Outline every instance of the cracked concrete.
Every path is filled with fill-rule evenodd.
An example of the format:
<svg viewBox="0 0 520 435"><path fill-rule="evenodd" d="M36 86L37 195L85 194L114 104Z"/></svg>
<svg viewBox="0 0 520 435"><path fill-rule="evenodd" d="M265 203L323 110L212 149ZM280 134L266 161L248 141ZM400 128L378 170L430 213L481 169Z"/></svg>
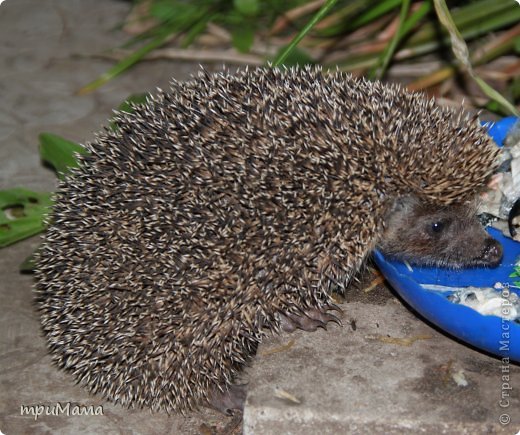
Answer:
<svg viewBox="0 0 520 435"><path fill-rule="evenodd" d="M244 433L516 433L520 428L520 367L510 366L511 400L508 409L499 408L502 380L500 361L470 349L448 338L421 321L384 288L366 294L359 290L352 290L344 304L343 327L330 326L328 331L287 335L266 340L248 371L249 394L244 416ZM0 7L0 189L21 186L37 190L52 190L57 182L54 174L42 166L37 153L38 134L47 131L81 142L88 140L110 116L111 110L129 95L166 87L171 76L184 80L197 69L197 64L157 61L140 65L92 94L79 97L76 90L110 68L110 63L91 56L122 43L127 37L115 29L128 11L129 3L115 0L45 0L6 0ZM44 433L68 434L77 433L202 434L238 432L240 421L205 410L185 416L172 416L122 408L91 395L74 383L71 376L52 365L39 330L39 321L32 302L32 276L18 274L18 266L39 244L38 236L0 251L0 308L0 431L5 434ZM89 416L43 415L21 415L21 405L54 405L58 402L103 408L103 415ZM385 338L420 338L409 346L389 342ZM510 413L513 422L503 427L498 421L502 413Z"/></svg>

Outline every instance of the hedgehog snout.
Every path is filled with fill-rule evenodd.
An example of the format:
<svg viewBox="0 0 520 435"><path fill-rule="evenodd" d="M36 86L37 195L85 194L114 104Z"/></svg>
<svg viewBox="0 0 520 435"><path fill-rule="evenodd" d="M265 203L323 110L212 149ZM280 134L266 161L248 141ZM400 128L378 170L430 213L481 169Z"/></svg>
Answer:
<svg viewBox="0 0 520 435"><path fill-rule="evenodd" d="M485 264L491 266L489 267L494 267L498 266L502 258L503 254L503 250L501 244L493 238L488 238L485 242L484 247L481 254L481 259Z"/></svg>

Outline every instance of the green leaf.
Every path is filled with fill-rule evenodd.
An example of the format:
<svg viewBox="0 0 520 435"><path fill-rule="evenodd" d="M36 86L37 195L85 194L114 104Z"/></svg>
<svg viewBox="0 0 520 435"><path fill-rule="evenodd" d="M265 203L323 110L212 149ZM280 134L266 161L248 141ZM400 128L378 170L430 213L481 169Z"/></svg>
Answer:
<svg viewBox="0 0 520 435"><path fill-rule="evenodd" d="M520 267L518 266L514 266L514 271L508 276L511 277L520 277Z"/></svg>
<svg viewBox="0 0 520 435"><path fill-rule="evenodd" d="M509 112L502 106L497 102L490 99L487 103L482 106L484 109L501 117L509 116Z"/></svg>
<svg viewBox="0 0 520 435"><path fill-rule="evenodd" d="M238 11L244 15L249 16L253 16L257 15L260 9L260 5L258 0L234 0L234 6Z"/></svg>
<svg viewBox="0 0 520 435"><path fill-rule="evenodd" d="M117 109L119 112L132 113L135 111L134 106L146 103L150 94L148 93L140 93L138 94L132 94L121 103Z"/></svg>
<svg viewBox="0 0 520 435"><path fill-rule="evenodd" d="M19 271L22 273L33 273L36 267L36 259L35 257L37 252L39 248L36 250L25 259L19 267Z"/></svg>
<svg viewBox="0 0 520 435"><path fill-rule="evenodd" d="M254 41L254 35L255 37L254 28L248 25L246 26L241 26L234 29L232 33L232 42L234 47L240 52L244 53L249 51Z"/></svg>
<svg viewBox="0 0 520 435"><path fill-rule="evenodd" d="M118 106L117 111L123 113L135 113L135 106L146 103L147 99L148 99L149 95L148 93L141 93L137 94L132 94L126 99ZM117 129L117 125L115 121L114 117L111 117L109 121L109 128L114 131Z"/></svg>
<svg viewBox="0 0 520 435"><path fill-rule="evenodd" d="M22 188L15 188L1 191L0 192L0 247L4 247L31 236L37 234L43 230L45 225L44 220L48 213L52 204L50 193L41 193L32 191Z"/></svg>
<svg viewBox="0 0 520 435"><path fill-rule="evenodd" d="M49 133L43 133L39 135L40 147L40 155L43 161L51 165L56 171L59 178L63 179L64 175L71 169L69 168L77 167L78 163L75 156L75 153L86 154L87 152L84 147L74 142L65 139L59 136Z"/></svg>

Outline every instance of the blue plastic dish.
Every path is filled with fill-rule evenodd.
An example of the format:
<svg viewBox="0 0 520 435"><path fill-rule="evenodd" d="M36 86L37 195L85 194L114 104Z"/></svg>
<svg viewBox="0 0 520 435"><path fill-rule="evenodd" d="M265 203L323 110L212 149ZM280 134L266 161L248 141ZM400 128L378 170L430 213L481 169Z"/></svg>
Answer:
<svg viewBox="0 0 520 435"><path fill-rule="evenodd" d="M400 262L386 260L380 252L374 252L374 259L387 280L405 301L422 316L449 334L484 351L520 362L520 324L514 321L506 320L497 316L481 314L471 308L451 302L447 298L450 293L422 289L421 284L429 284L453 287L493 287L495 283L512 284L512 280L520 280L509 277L520 254L520 243L514 241L505 237L498 231L490 229L489 233L502 244L504 252L503 260L497 269L479 268L456 270L414 266L411 272L406 265ZM506 118L489 126L489 133L500 147L506 134L518 118ZM518 289L510 289L519 295Z"/></svg>

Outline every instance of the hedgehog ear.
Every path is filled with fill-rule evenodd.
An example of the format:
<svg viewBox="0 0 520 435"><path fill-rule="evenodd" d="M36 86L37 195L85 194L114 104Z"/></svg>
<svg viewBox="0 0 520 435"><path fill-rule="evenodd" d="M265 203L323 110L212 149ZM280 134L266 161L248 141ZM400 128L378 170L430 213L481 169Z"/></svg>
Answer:
<svg viewBox="0 0 520 435"><path fill-rule="evenodd" d="M403 195L396 198L390 206L388 210L388 216L395 213L399 213L406 212L416 207L420 204L420 200L416 196L411 194L406 194L408 195Z"/></svg>

